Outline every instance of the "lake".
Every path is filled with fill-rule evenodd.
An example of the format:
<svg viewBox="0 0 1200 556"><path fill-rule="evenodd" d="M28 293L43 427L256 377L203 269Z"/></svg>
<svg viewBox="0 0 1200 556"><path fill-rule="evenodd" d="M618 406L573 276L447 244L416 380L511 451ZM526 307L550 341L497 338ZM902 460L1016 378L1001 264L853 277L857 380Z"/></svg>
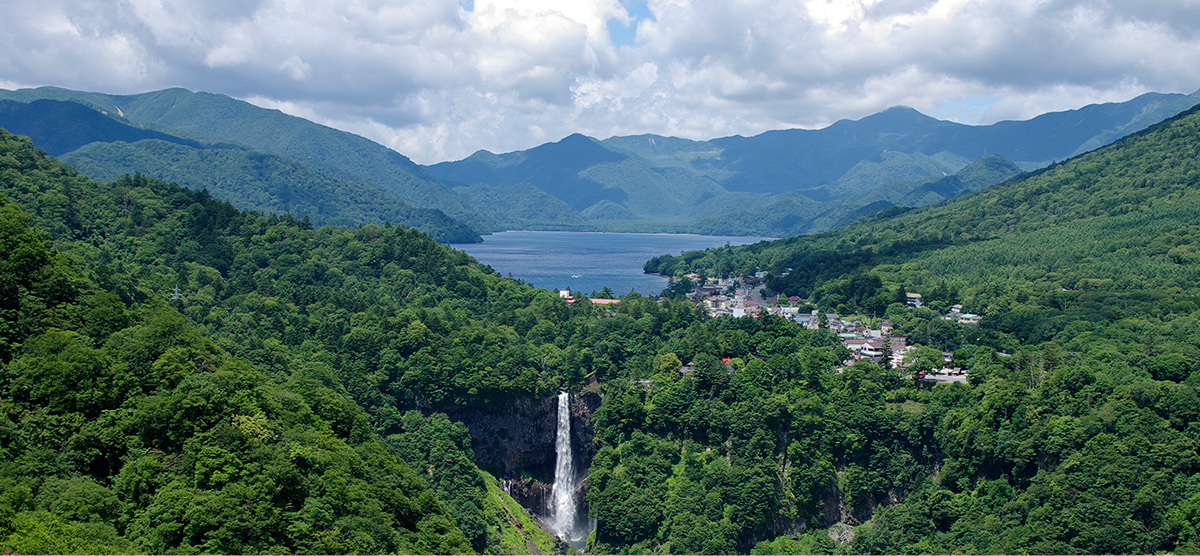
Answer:
<svg viewBox="0 0 1200 556"><path fill-rule="evenodd" d="M729 245L742 245L773 238L695 235L689 234L617 233L533 231L507 231L483 236L483 242L474 244L454 244L450 246L466 252L503 275L523 280L535 286L552 290L567 289L584 293L599 292L606 286L619 296L634 291L646 295L657 295L668 285L664 277L643 273L643 263L656 256Z"/></svg>

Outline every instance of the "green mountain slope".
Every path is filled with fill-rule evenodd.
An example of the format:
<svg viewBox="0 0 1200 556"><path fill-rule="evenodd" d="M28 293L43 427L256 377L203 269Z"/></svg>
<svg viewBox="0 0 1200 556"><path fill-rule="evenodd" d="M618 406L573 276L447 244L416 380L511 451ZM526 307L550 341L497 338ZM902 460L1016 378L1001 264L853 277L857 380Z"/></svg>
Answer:
<svg viewBox="0 0 1200 556"><path fill-rule="evenodd" d="M417 209L380 190L353 181L336 178L293 160L226 143L202 142L136 127L75 102L39 100L27 104L14 101L0 101L0 125L15 133L30 136L39 145L96 179L112 180L123 174L142 173L177 182L193 189L205 189L243 209L267 212L289 212L298 217L308 217L317 225L333 224L346 225L388 221L426 231L440 241L468 242L480 240L477 232L433 209Z"/></svg>
<svg viewBox="0 0 1200 556"><path fill-rule="evenodd" d="M695 227L699 232L721 235L743 230L764 235L793 236L841 228L866 215L893 208L929 205L1001 182L1021 173L1014 163L994 154L971 163L953 175L918 181L891 181L873 189L842 200L819 202L799 193L774 195L765 197L742 193L706 202L704 212L709 215L697 221ZM902 161L893 166L892 170L906 166L912 157L897 154L894 158ZM871 170L860 168L859 179Z"/></svg>
<svg viewBox="0 0 1200 556"><path fill-rule="evenodd" d="M560 199L550 195L528 183L521 183L507 186L491 186L482 184L469 187L462 186L454 188L455 192L473 205L504 229L523 230L576 228L583 230L593 229L580 214Z"/></svg>
<svg viewBox="0 0 1200 556"><path fill-rule="evenodd" d="M307 365L283 374L229 354L184 315L159 298L129 305L120 296L137 295L130 282L102 285L113 274L89 272L80 257L101 253L94 243L52 240L28 221L49 223L69 237L116 229L108 226L151 227L170 204L196 201L189 215L228 218L237 211L204 195L158 183L130 180L115 189L124 198L96 195L95 185L13 136L0 131L0 183L5 193L38 207L39 216L27 215L7 197L0 197L0 281L5 296L0 314L0 438L0 546L13 553L165 553L169 551L235 553L330 552L464 552L472 547L419 473L396 457L396 450L372 435L364 413L320 365ZM203 219L193 222L191 241L203 241L215 231ZM121 201L135 208L133 218L120 223L102 217L121 210ZM133 235L112 234L107 237L125 245L106 247L125 250L137 243Z"/></svg>
<svg viewBox="0 0 1200 556"><path fill-rule="evenodd" d="M342 179L351 180L381 189L414 206L437 209L480 230L489 229L464 202L408 158L368 139L324 126L274 110L265 109L222 95L171 89L133 95L112 95L44 87L12 91L0 91L0 98L28 102L39 99L78 101L144 126L170 133L242 145L255 150L295 160Z"/></svg>
<svg viewBox="0 0 1200 556"><path fill-rule="evenodd" d="M199 142L155 131L132 126L78 103L47 100L38 100L28 103L6 100L0 102L0 127L17 134L30 137L38 146L54 156L59 156L78 149L90 143L120 141L130 143L146 139L154 139L198 148L204 146Z"/></svg>
<svg viewBox="0 0 1200 556"><path fill-rule="evenodd" d="M676 231L685 228L689 216L700 202L726 192L713 182L684 168L659 168L638 157L633 157L612 149L593 139L576 134L555 143L549 143L524 152L496 155L482 150L460 162L439 164L429 167L430 172L451 183L464 184L456 191L471 196L473 190L461 188L467 185L488 187L496 191L505 190L504 197L521 197L520 205L535 206L541 194L547 194L567 204L574 214L542 214L537 218L523 220L536 227L554 226L563 229L597 229L614 230L630 226L635 229L666 230ZM518 184L532 185L537 191L511 187Z"/></svg>
<svg viewBox="0 0 1200 556"><path fill-rule="evenodd" d="M417 209L384 192L352 181L335 178L288 159L243 149L195 148L154 140L133 142L93 143L65 155L60 158L94 179L111 180L123 175L139 172L195 189L205 189L218 198L229 201L240 208L271 213L286 213L309 219L316 225L354 225L371 222L388 222L424 230L440 242L478 242L478 233L433 209Z"/></svg>
<svg viewBox="0 0 1200 556"><path fill-rule="evenodd" d="M494 284L510 287L512 303L535 295L531 289L506 280L415 230L389 226L314 229L303 220L239 211L209 195L140 176L100 184L57 162L24 139L0 132L0 342L0 550L27 553L200 553L502 553L555 551L557 544L476 465L465 429L439 414L378 398L413 395L429 401L433 390L466 396L448 383L417 379L418 360L444 344L441 335L460 328L468 337L481 327L504 333L459 311L474 304L455 289L483 298L501 294ZM382 347L364 344L383 340L384 329L363 319L381 309L394 315L405 306L410 325L424 317L439 337L417 334L386 341L421 350L403 389L395 389L399 376L362 398ZM472 365L471 356L454 359Z"/></svg>

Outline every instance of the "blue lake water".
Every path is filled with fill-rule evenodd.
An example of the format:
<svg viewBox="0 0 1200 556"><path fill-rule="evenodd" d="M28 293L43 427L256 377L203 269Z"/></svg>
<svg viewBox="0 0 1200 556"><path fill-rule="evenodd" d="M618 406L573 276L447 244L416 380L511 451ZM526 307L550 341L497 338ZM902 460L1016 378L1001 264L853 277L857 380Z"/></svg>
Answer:
<svg viewBox="0 0 1200 556"><path fill-rule="evenodd" d="M643 266L647 260L656 256L729 245L743 245L771 238L669 234L521 231L508 231L485 236L483 243L450 245L466 252L503 275L524 280L534 286L552 290L567 289L584 293L598 292L607 286L620 296L634 290L646 296L660 293L667 285L665 278L643 273Z"/></svg>

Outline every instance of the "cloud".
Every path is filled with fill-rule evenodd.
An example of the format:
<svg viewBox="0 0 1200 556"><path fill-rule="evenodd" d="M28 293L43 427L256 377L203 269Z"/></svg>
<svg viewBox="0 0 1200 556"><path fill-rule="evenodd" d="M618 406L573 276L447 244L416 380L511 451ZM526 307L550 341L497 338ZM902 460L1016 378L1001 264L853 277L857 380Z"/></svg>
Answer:
<svg viewBox="0 0 1200 556"><path fill-rule="evenodd" d="M578 131L601 138L620 134L655 133L701 139L790 127L819 127L842 118L857 118L899 104L973 123L1031 117L1041 112L1130 98L1146 91L1191 92L1200 86L1200 4L1173 0L732 0L475 0L414 0L398 3L376 0L48 0L14 3L0 32L0 85L51 85L126 94L173 86L227 94L367 136L424 163L463 157L480 148L498 152L528 148Z"/></svg>

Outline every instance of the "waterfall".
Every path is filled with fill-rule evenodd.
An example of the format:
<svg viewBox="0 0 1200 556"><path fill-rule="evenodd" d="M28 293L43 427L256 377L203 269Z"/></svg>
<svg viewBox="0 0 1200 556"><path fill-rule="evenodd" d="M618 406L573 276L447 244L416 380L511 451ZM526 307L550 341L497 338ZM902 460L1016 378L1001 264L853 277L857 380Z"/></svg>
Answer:
<svg viewBox="0 0 1200 556"><path fill-rule="evenodd" d="M569 543L576 539L576 507L574 494L577 486L575 476L571 446L570 421L570 395L566 392L560 392L558 396L555 473L552 494L553 503L550 523L552 531L558 536Z"/></svg>

